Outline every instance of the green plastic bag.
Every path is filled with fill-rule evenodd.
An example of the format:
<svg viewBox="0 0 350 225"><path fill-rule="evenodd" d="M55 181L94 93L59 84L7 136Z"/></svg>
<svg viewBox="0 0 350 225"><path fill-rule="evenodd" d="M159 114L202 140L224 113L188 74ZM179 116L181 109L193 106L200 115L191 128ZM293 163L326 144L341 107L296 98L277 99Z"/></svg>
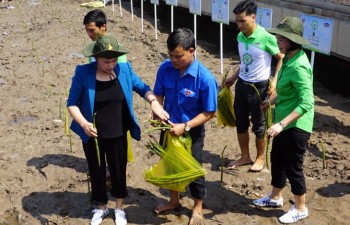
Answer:
<svg viewBox="0 0 350 225"><path fill-rule="evenodd" d="M233 95L229 87L225 87L219 91L218 96L218 106L217 113L218 125L228 126L231 127L235 127L235 118L233 106Z"/></svg>
<svg viewBox="0 0 350 225"><path fill-rule="evenodd" d="M145 172L144 176L147 181L159 187L181 192L185 192L187 186L192 182L206 174L206 172L200 163L196 160L195 160L191 154L191 149L192 141L190 135L186 132L184 136L173 136L166 132L164 137L165 137L163 144L163 150L157 153L162 157L160 161L155 165Z"/></svg>

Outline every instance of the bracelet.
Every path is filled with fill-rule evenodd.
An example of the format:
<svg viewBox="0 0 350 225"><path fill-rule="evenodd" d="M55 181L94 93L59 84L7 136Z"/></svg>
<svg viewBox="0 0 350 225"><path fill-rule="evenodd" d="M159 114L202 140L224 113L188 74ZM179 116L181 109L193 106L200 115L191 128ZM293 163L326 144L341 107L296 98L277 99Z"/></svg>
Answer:
<svg viewBox="0 0 350 225"><path fill-rule="evenodd" d="M285 124L284 126L283 124L280 120L278 123L281 127L282 125L283 130L285 128Z"/></svg>
<svg viewBox="0 0 350 225"><path fill-rule="evenodd" d="M149 102L150 106L154 100L155 101L158 99L153 99Z"/></svg>

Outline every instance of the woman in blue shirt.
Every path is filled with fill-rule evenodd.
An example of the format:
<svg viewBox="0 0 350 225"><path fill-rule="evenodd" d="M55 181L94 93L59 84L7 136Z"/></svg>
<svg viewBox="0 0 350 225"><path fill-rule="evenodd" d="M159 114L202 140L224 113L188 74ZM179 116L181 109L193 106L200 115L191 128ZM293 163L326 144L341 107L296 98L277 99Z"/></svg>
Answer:
<svg viewBox="0 0 350 225"><path fill-rule="evenodd" d="M116 198L116 205L115 212L116 224L121 225L127 224L125 214L122 208L123 200L128 194L126 187L127 143L127 131L130 130L131 135L135 140L140 140L140 130L132 108L132 95L133 91L137 92L143 98L150 103L152 112L156 114L161 120L166 121L169 117L157 100L150 87L143 82L134 72L129 63L117 63L117 58L122 55L126 54L127 50L120 46L117 40L113 37L108 35L104 35L95 42L88 46L84 51L85 56L95 56L96 62L77 66L70 90L67 105L69 111L74 120L70 128L81 137L84 151L88 164L91 182L92 193L91 200L93 204L97 205L97 209L93 210L94 215L91 221L91 225L98 225L109 212L107 205L108 199L106 191L106 159L107 161L112 183L111 195ZM101 165L99 166L96 148L94 141L94 137L98 138ZM96 128L94 128L92 121L94 115Z"/></svg>

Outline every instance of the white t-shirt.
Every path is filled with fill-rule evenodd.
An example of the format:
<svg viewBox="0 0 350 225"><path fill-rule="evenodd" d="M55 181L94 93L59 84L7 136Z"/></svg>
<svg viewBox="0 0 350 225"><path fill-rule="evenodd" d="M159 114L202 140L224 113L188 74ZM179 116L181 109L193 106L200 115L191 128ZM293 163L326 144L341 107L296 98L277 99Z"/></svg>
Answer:
<svg viewBox="0 0 350 225"><path fill-rule="evenodd" d="M241 61L239 77L243 80L249 82L259 82L268 80L271 74L271 65L272 55L276 55L279 51L279 50L275 36L269 33L261 26L258 25L252 35L247 38L241 31L237 37L239 53Z"/></svg>

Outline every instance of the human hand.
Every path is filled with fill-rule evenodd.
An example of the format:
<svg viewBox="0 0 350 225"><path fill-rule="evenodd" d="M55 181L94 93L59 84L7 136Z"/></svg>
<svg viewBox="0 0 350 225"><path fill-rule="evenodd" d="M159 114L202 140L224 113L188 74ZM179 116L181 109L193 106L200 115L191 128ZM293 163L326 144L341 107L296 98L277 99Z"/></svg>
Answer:
<svg viewBox="0 0 350 225"><path fill-rule="evenodd" d="M270 82L270 83L267 93L268 96L272 96L275 95L276 89L276 83L274 82Z"/></svg>
<svg viewBox="0 0 350 225"><path fill-rule="evenodd" d="M236 82L237 78L238 77L232 76L228 78L224 81L223 85L227 87L230 87L231 86Z"/></svg>
<svg viewBox="0 0 350 225"><path fill-rule="evenodd" d="M171 135L178 136L182 135L185 131L185 124L183 123L172 123L169 119L168 122L172 127L169 132L170 132Z"/></svg>
<svg viewBox="0 0 350 225"><path fill-rule="evenodd" d="M170 116L169 115L163 108L159 103L157 100L156 101L152 101L151 106L151 113L150 115L155 119L157 119L161 121L161 122L165 122L169 120Z"/></svg>
<svg viewBox="0 0 350 225"><path fill-rule="evenodd" d="M280 123L277 123L273 125L267 130L267 135L270 137L276 137L279 133L283 131L283 129L284 129Z"/></svg>
<svg viewBox="0 0 350 225"><path fill-rule="evenodd" d="M260 104L260 109L264 111L267 111L269 105L269 101L270 100L266 99Z"/></svg>
<svg viewBox="0 0 350 225"><path fill-rule="evenodd" d="M82 127L86 135L88 135L90 137L97 137L97 129L95 128L94 127L92 123L88 122L86 122Z"/></svg>

